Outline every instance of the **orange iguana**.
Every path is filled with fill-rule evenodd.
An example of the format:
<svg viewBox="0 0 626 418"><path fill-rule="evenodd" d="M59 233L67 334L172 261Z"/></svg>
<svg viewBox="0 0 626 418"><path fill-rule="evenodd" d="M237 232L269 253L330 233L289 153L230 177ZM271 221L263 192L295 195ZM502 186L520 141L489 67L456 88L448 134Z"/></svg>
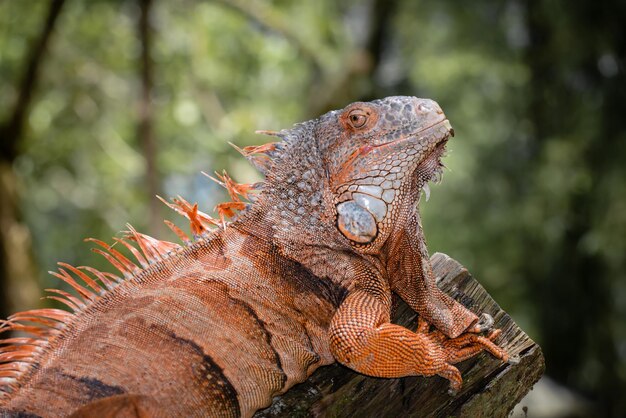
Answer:
<svg viewBox="0 0 626 418"><path fill-rule="evenodd" d="M335 360L359 372L377 377L428 376L439 375L449 380L452 392L462 385L461 373L452 365L486 350L506 362L509 355L493 342L499 333L488 314L480 318L436 288L416 206L422 190L441 174L441 157L452 130L440 107L430 100L407 97L392 97L367 103L359 102L280 132L266 132L282 141L239 150L267 176L262 184L239 185L224 173L218 181L227 188L234 201L218 205L219 219L213 219L180 197L167 204L190 220L193 240L171 223L167 223L185 244L157 240L130 229L125 239L115 239L116 246L92 239L119 274L61 263L55 275L73 287L75 294L51 288L49 297L62 302L72 310L40 309L17 313L1 323L0 332L17 331L22 335L0 341L0 415L5 416L176 416L248 417L271 403L272 397L305 380L314 370ZM416 333L390 322L393 293L403 299L420 317Z"/></svg>

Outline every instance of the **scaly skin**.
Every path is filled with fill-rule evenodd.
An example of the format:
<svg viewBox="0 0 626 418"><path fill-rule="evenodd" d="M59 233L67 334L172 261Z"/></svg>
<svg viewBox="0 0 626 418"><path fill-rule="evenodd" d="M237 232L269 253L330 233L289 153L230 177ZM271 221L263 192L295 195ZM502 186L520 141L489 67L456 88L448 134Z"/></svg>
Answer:
<svg viewBox="0 0 626 418"><path fill-rule="evenodd" d="M34 338L4 341L0 353L1 413L10 416L25 413L41 416L202 416L247 417L298 382L304 381L317 367L337 361L364 374L381 377L426 376L439 375L449 380L452 392L459 389L463 379L453 364L486 350L506 362L507 354L493 342L499 331L480 336L491 324L479 324L477 316L440 291L435 285L416 205L423 185L440 174L440 158L452 129L434 101L409 97L392 97L368 103L357 103L275 134L283 141L241 150L267 177L262 185L238 185L225 175L219 178L236 201L219 205L221 221L213 220L181 199L170 205L190 219L192 231L200 237L182 247L130 231L139 251L122 239L116 249L103 244L105 256L126 276L124 280L92 270L78 270L64 264L57 275L77 289L81 297L60 295L74 311L35 310L13 315L0 330L25 330ZM393 292L406 301L421 316L416 333L390 322ZM237 196L249 194L254 189L262 189L252 204L227 225L223 217L246 206ZM116 250L129 246L139 262L132 262ZM211 222L222 226L214 232L205 231ZM175 232L186 241L186 235L174 227Z"/></svg>

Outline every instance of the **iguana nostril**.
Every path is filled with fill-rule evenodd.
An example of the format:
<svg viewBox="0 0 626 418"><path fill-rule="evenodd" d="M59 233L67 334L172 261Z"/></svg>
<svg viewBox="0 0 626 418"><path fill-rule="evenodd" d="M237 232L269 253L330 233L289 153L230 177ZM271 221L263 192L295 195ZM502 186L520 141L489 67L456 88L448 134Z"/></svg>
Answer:
<svg viewBox="0 0 626 418"><path fill-rule="evenodd" d="M419 103L417 107L419 112L426 113L433 111L431 110L433 109L429 106L423 103Z"/></svg>

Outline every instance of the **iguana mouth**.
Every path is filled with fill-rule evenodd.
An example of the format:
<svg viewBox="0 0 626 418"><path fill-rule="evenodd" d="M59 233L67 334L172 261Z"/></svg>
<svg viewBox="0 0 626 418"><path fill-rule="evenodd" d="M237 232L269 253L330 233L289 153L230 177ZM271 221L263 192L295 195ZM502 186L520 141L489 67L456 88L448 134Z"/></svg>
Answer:
<svg viewBox="0 0 626 418"><path fill-rule="evenodd" d="M433 177L440 176L440 175L444 166L441 160L445 153L448 140L447 138L435 146L435 148L418 166L418 171L426 170L430 170L432 175L431 177L424 180L427 181L433 180ZM440 181L440 177L436 179L436 181Z"/></svg>
<svg viewBox="0 0 626 418"><path fill-rule="evenodd" d="M411 159L420 152L416 150L404 152L400 150L411 148L413 143L423 143L423 147L427 149L431 148L416 166L412 174L407 172L407 175L415 175L419 180L420 187L441 172L441 164L440 160L444 153L446 144L450 136L454 136L454 132L448 120L444 119L410 134L401 137L395 140L375 145L370 144L364 145L359 148L348 157L343 165L344 169L339 172L335 177L343 181L338 182L342 185L349 184L351 170L355 161L370 153L378 153L381 161L385 156L403 153L406 159ZM444 128L438 132L435 130ZM339 191L340 195L344 191ZM408 161L409 164L414 161Z"/></svg>
<svg viewBox="0 0 626 418"><path fill-rule="evenodd" d="M417 135L421 133L429 130L440 125L447 129L449 135L454 136L454 131L448 119L443 119L429 126L419 130L413 135ZM447 140L449 136L447 136L443 139Z"/></svg>
<svg viewBox="0 0 626 418"><path fill-rule="evenodd" d="M447 141L450 136L454 136L454 131L448 119L444 119L410 134L402 137L398 139L380 144L374 145L368 145L361 148L361 154L365 154L375 149L385 148L394 146L399 145L405 142L409 142L418 139L419 135L434 129L442 125L447 130L447 134L439 138L439 141Z"/></svg>
<svg viewBox="0 0 626 418"><path fill-rule="evenodd" d="M446 137L441 140L429 154L418 164L417 169L418 171L427 170L436 170L442 167L441 159L445 153L447 144L449 137Z"/></svg>
<svg viewBox="0 0 626 418"><path fill-rule="evenodd" d="M418 182L418 186L423 189L427 200L429 199L430 193L428 182L432 181L438 184L441 180L444 166L440 159L444 156L449 138L454 136L454 131L447 119L443 121L443 126L448 129L448 134L443 136L435 146L428 154L418 165L414 175ZM436 124L430 127L438 125Z"/></svg>

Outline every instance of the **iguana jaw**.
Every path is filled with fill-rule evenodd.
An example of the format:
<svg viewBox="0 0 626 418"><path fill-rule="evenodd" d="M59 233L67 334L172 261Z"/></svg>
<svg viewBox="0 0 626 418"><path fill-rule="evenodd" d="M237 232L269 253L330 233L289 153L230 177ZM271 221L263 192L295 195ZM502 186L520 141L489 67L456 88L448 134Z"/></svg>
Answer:
<svg viewBox="0 0 626 418"><path fill-rule="evenodd" d="M417 166L415 173L418 183L418 187L425 185L430 181L437 177L441 172L443 166L441 162L441 159L446 150L447 143L451 135L454 136L454 131L447 119L441 123L448 131L448 135L444 136L434 147L422 160Z"/></svg>
<svg viewBox="0 0 626 418"><path fill-rule="evenodd" d="M385 178L385 165L390 171L400 163L402 176L410 175L410 172L428 162L432 153L436 151L438 146L445 143L453 133L450 122L444 118L426 127L390 140L383 140L377 143L368 143L361 146L353 152L341 166L341 170L335 175L334 182L339 185L348 184L354 179L365 177L378 177L377 172L382 172L380 176ZM387 135L380 135L384 138L395 134L395 130ZM396 174L401 170L395 169ZM437 155L441 157L442 152Z"/></svg>
<svg viewBox="0 0 626 418"><path fill-rule="evenodd" d="M440 160L448 140L453 133L450 123L447 119L443 119L427 127L393 140L373 145L369 144L360 147L351 160L366 170L367 178L357 180L356 184L350 185L339 197L337 225L342 234L351 241L360 245L368 245L384 241L386 234L380 232L389 231L398 211L409 199L411 207L420 189L425 187L428 193L427 182L436 177L442 166ZM354 172L355 165L348 165L346 172Z"/></svg>
<svg viewBox="0 0 626 418"><path fill-rule="evenodd" d="M382 153L387 154L391 157L402 161L402 166L406 167L404 174L405 177L410 177L413 170L418 179L422 180L418 186L432 179L441 168L441 158L444 154L447 142L454 132L449 121L444 119L407 137L373 147ZM412 157L409 153L415 153ZM406 155L404 159L400 156Z"/></svg>
<svg viewBox="0 0 626 418"><path fill-rule="evenodd" d="M407 136L388 142L371 146L371 149L387 147L393 147L407 145L410 147L415 141L423 142L426 135L437 131L441 132L441 126L445 129L443 136L439 137L440 138L435 137L435 143L429 141L428 145L432 145L437 146L441 143L447 141L450 135L454 136L454 132L448 119L443 119L438 121Z"/></svg>

